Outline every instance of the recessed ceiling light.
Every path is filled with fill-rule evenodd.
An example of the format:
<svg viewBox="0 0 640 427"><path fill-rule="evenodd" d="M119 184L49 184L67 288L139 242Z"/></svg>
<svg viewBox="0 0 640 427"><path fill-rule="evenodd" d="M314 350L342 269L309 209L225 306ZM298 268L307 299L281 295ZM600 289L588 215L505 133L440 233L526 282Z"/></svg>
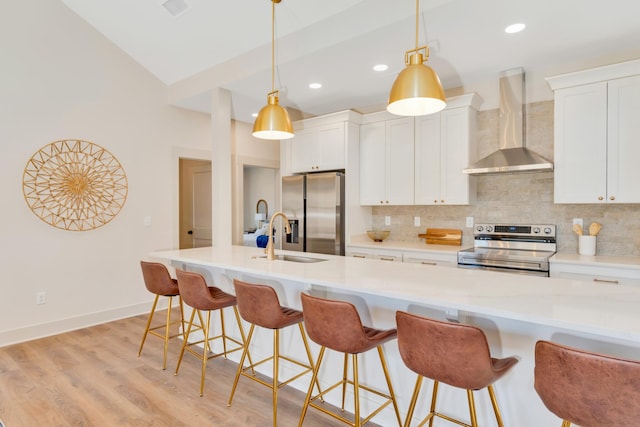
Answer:
<svg viewBox="0 0 640 427"><path fill-rule="evenodd" d="M516 23L506 27L504 31L507 33L511 34L520 32L521 31L526 27L526 25L522 23Z"/></svg>
<svg viewBox="0 0 640 427"><path fill-rule="evenodd" d="M255 112L250 115L255 118L256 117L258 116L258 113Z"/></svg>
<svg viewBox="0 0 640 427"><path fill-rule="evenodd" d="M322 84L320 83L314 82L309 84L309 88L314 89L318 89L322 87Z"/></svg>
<svg viewBox="0 0 640 427"><path fill-rule="evenodd" d="M385 71L388 69L388 65L386 64L378 64L373 67L373 70L380 72Z"/></svg>
<svg viewBox="0 0 640 427"><path fill-rule="evenodd" d="M192 7L184 0L168 0L162 1L162 5L173 17L178 17L189 11Z"/></svg>

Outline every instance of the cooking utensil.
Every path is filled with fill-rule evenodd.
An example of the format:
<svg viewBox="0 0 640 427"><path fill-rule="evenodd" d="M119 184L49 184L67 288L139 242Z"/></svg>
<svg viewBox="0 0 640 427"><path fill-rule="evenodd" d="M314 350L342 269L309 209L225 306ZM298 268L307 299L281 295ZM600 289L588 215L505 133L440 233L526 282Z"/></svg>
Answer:
<svg viewBox="0 0 640 427"><path fill-rule="evenodd" d="M573 224L573 230L577 235L581 235L583 234L583 230L581 226L578 224Z"/></svg>
<svg viewBox="0 0 640 427"><path fill-rule="evenodd" d="M599 232L601 230L602 226L600 223L594 222L595 223L591 223L589 227L589 235L594 236L596 236Z"/></svg>

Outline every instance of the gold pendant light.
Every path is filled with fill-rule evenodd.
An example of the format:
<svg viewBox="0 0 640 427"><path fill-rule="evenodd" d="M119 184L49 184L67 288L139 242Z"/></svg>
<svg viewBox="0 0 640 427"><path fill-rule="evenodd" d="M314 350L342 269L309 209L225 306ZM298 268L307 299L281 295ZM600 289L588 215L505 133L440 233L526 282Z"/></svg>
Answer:
<svg viewBox="0 0 640 427"><path fill-rule="evenodd" d="M292 138L294 136L293 129L289 116L285 108L279 105L279 91L274 89L275 59L275 4L282 0L272 0L272 63L271 76L272 90L267 96L267 105L261 109L254 123L252 135L257 138L272 140L280 140Z"/></svg>
<svg viewBox="0 0 640 427"><path fill-rule="evenodd" d="M418 47L419 15L419 0L416 0L416 48L405 52L405 60L406 68L398 74L390 93L387 109L390 113L403 116L420 116L435 113L445 108L446 104L444 91L438 76L430 67L424 64L428 59L429 55L428 45Z"/></svg>

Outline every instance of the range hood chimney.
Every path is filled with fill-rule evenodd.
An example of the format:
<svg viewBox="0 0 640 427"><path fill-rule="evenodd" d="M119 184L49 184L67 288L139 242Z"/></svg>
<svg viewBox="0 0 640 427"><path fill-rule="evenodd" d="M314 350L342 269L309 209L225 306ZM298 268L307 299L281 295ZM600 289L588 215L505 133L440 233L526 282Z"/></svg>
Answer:
<svg viewBox="0 0 640 427"><path fill-rule="evenodd" d="M463 170L463 173L472 175L521 172L540 172L553 170L553 164L538 154L526 148L524 142L524 125L525 115L524 108L525 104L524 95L524 72L521 67L500 72L500 103L499 114L500 130L499 150L476 162Z"/></svg>

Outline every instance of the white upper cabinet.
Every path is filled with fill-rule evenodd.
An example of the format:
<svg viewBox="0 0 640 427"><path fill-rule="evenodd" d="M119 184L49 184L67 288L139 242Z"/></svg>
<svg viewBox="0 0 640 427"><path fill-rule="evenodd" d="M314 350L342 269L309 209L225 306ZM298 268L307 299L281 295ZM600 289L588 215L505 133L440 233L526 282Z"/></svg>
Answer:
<svg viewBox="0 0 640 427"><path fill-rule="evenodd" d="M466 205L474 202L476 194L476 177L465 174L461 171L476 160L477 153L476 138L476 126L477 106L481 102L475 93L450 100L446 109L439 113L415 118L415 205Z"/></svg>
<svg viewBox="0 0 640 427"><path fill-rule="evenodd" d="M339 122L337 123L331 123L296 131L291 146L291 164L292 172L296 173L303 172L311 172L327 170L345 169L345 122Z"/></svg>
<svg viewBox="0 0 640 427"><path fill-rule="evenodd" d="M389 114L384 112L369 115L360 128L360 205L413 205L414 199L414 122L412 117L394 118Z"/></svg>
<svg viewBox="0 0 640 427"><path fill-rule="evenodd" d="M475 199L476 188L475 183L476 177L463 174L462 170L476 159L476 117L481 98L473 93L448 99L446 108L439 113L418 117L398 117L384 111L363 116L360 132L360 205L412 205L471 204Z"/></svg>
<svg viewBox="0 0 640 427"><path fill-rule="evenodd" d="M554 92L555 105L554 144L554 199L556 203L640 203L640 168L637 164L640 160L640 73L640 59L639 60L553 77L547 79Z"/></svg>

